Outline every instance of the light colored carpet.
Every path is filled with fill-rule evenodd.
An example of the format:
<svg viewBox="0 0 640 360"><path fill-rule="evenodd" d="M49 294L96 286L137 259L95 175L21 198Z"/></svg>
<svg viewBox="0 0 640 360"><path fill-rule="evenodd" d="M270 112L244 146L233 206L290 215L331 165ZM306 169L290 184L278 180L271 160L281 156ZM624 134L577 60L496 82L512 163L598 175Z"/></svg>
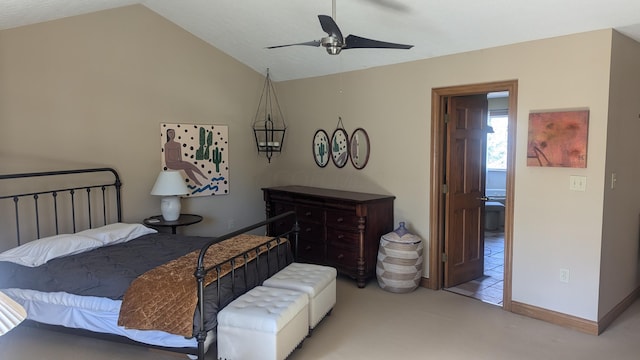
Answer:
<svg viewBox="0 0 640 360"><path fill-rule="evenodd" d="M322 321L303 345L290 356L288 360L317 359L446 359L563 360L567 359L596 360L604 359L633 360L640 358L640 303L638 300L600 336L589 335L507 312L498 307L474 299L444 291L434 291L421 288L409 294L393 294L380 289L375 280L369 282L366 288L358 289L353 281L340 277L337 282L338 302L331 315ZM10 360L58 359L163 360L185 359L184 355L152 351L143 348L21 326L0 338L0 358Z"/></svg>

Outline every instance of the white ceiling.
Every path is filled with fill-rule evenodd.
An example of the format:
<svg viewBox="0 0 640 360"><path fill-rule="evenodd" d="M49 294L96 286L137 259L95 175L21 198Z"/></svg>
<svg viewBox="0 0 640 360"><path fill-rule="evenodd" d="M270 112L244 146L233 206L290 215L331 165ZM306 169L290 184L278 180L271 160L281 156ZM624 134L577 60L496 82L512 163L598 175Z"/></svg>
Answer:
<svg viewBox="0 0 640 360"><path fill-rule="evenodd" d="M319 40L326 35L320 27L317 14L332 15L332 0L69 0L0 0L0 30L133 4L141 4L259 72L264 73L268 67L274 81L278 81L323 75L421 59L527 41L607 28L613 28L640 42L640 0L336 0L336 21L345 37L349 34L380 40L415 45L411 50L371 49L349 49L336 56L328 55L323 48L304 46L264 49L268 46Z"/></svg>

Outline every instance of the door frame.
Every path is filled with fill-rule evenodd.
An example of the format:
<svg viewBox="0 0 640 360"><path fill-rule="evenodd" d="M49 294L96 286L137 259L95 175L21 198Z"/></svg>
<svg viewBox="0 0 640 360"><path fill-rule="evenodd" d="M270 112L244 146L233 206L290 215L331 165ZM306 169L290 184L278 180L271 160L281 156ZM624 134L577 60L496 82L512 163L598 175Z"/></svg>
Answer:
<svg viewBox="0 0 640 360"><path fill-rule="evenodd" d="M445 141L444 106L445 98L453 96L461 96L503 91L509 91L508 128L508 136L505 214L504 245L504 272L503 309L511 311L512 278L513 214L515 169L516 130L517 116L517 96L518 80L513 80L447 87L433 88L431 103L431 152L430 181L431 185L430 196L430 214L429 275L428 288L436 290L441 289L443 284L443 271L442 256L444 248L445 224L445 198L443 192L444 166L445 159L444 148Z"/></svg>

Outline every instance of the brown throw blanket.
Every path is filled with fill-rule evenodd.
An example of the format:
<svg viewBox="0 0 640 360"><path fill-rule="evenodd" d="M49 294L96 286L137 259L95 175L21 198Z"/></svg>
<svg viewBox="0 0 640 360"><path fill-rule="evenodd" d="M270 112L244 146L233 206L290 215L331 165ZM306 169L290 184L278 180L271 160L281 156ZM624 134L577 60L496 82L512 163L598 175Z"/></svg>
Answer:
<svg viewBox="0 0 640 360"><path fill-rule="evenodd" d="M193 322L195 310L197 306L197 284L194 274L200 250L197 250L149 271L141 275L133 281L125 293L119 314L118 325L133 329L146 330L160 330L189 338L193 336ZM206 269L268 242L271 237L243 234L213 245L208 249L204 263ZM212 270L205 279L205 286L216 281L216 271ZM228 261L221 267L220 278L231 271L231 265ZM241 267L245 263L241 257L236 259L235 268ZM255 251L251 251L248 261L256 257ZM261 246L259 253L266 252L267 246ZM276 247L276 239L271 244Z"/></svg>

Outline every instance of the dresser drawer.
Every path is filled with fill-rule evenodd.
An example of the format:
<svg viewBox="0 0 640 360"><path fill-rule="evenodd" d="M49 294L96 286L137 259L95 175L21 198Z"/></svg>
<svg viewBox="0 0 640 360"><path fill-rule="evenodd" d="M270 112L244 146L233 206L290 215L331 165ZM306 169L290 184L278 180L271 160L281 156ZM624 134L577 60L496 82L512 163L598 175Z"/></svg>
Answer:
<svg viewBox="0 0 640 360"><path fill-rule="evenodd" d="M286 217L268 225L268 234L271 236L276 236L292 230L295 223L295 217L291 216ZM271 217L283 214L290 211L294 211L295 207L290 204L277 202L273 202L268 210L269 210L268 217Z"/></svg>
<svg viewBox="0 0 640 360"><path fill-rule="evenodd" d="M320 208L308 206L302 206L298 205L300 206L296 206L296 212L299 222L307 222L324 223L324 209Z"/></svg>
<svg viewBox="0 0 640 360"><path fill-rule="evenodd" d="M356 248L346 248L330 246L327 249L327 259L328 263L348 273L353 272L357 269L357 265L358 251Z"/></svg>
<svg viewBox="0 0 640 360"><path fill-rule="evenodd" d="M295 223L292 217L287 219L283 219L271 225L272 227L271 226L272 231L268 232L270 236L277 236L285 233L293 229L293 227Z"/></svg>
<svg viewBox="0 0 640 360"><path fill-rule="evenodd" d="M298 245L297 256L300 260L314 263L321 264L325 262L325 245L321 242L309 241L302 239L298 239Z"/></svg>
<svg viewBox="0 0 640 360"><path fill-rule="evenodd" d="M332 228L327 228L327 242L330 247L337 247L345 249L359 249L359 233L355 232L346 231L338 229Z"/></svg>
<svg viewBox="0 0 640 360"><path fill-rule="evenodd" d="M299 233L299 238L308 241L324 243L325 233L324 228L322 224L307 222L299 222L299 226L300 230Z"/></svg>
<svg viewBox="0 0 640 360"><path fill-rule="evenodd" d="M278 215L290 211L295 211L295 206L292 204L278 202L274 202L271 211L273 212L272 216Z"/></svg>
<svg viewBox="0 0 640 360"><path fill-rule="evenodd" d="M357 229L359 217L352 213L347 212L331 211L327 211L326 215L327 219L327 224L330 224L334 226L338 226L353 229Z"/></svg>
<svg viewBox="0 0 640 360"><path fill-rule="evenodd" d="M287 217L280 219L270 225L272 230L273 228L272 235L278 235L288 231L292 230L295 223L295 216L287 216ZM282 211L273 215L279 215L284 213L287 211Z"/></svg>

